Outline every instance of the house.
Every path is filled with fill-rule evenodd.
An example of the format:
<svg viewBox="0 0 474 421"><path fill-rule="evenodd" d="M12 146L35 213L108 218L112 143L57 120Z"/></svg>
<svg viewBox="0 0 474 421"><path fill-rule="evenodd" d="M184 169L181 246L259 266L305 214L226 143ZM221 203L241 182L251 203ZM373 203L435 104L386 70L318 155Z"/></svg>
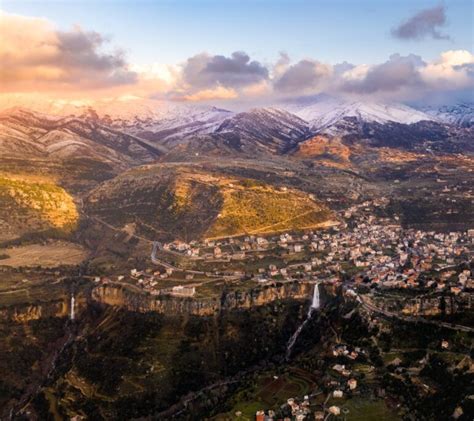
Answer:
<svg viewBox="0 0 474 421"><path fill-rule="evenodd" d="M231 258L235 260L241 260L245 259L245 252L243 251L241 252L236 252L232 254Z"/></svg>
<svg viewBox="0 0 474 421"><path fill-rule="evenodd" d="M341 390L334 390L333 393L333 397L336 398L342 398L343 396L343 391Z"/></svg>
<svg viewBox="0 0 474 421"><path fill-rule="evenodd" d="M341 373L344 377L349 377L351 375L351 371L347 369L343 369Z"/></svg>
<svg viewBox="0 0 474 421"><path fill-rule="evenodd" d="M456 295L457 295L461 292L461 288L457 287L452 287L451 286L450 291Z"/></svg>
<svg viewBox="0 0 474 421"><path fill-rule="evenodd" d="M453 418L456 419L460 418L463 414L464 413L462 409L463 408L459 406L457 407L456 407L452 415Z"/></svg>
<svg viewBox="0 0 474 421"><path fill-rule="evenodd" d="M358 353L354 351L353 351L348 355L347 356L347 357L353 360L357 359L358 355Z"/></svg>
<svg viewBox="0 0 474 421"><path fill-rule="evenodd" d="M336 364L331 368L334 370L340 373L344 370L345 370L345 365L337 364Z"/></svg>
<svg viewBox="0 0 474 421"><path fill-rule="evenodd" d="M185 286L180 285L173 287L171 290L171 295L186 297L192 297L195 293L195 287Z"/></svg>
<svg viewBox="0 0 474 421"><path fill-rule="evenodd" d="M350 379L349 379L347 383L349 387L350 390L355 390L357 387L357 380L353 378L352 378Z"/></svg>
<svg viewBox="0 0 474 421"><path fill-rule="evenodd" d="M339 407L337 406L330 406L328 410L330 414L337 416L340 415L341 411Z"/></svg>

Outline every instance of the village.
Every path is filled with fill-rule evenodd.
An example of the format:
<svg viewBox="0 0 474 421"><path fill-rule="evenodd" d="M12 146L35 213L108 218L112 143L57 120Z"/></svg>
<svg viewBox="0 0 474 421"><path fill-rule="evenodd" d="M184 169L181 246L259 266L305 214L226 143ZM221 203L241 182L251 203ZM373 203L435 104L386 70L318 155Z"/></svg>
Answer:
<svg viewBox="0 0 474 421"><path fill-rule="evenodd" d="M136 287L153 295L165 294L181 297L192 297L199 293L200 287L226 283L246 287L299 280L333 283L343 283L358 291L378 295L391 290L418 292L427 295L448 294L471 304L471 292L474 288L474 280L469 266L472 256L474 240L474 231L441 233L402 228L398 218L376 217L388 202L380 199L352 206L340 213L340 224L321 231L285 232L267 236L249 235L241 237L188 242L178 241L162 244L155 241L151 258L153 266L130 269L129 273L94 278L96 283L116 283Z"/></svg>

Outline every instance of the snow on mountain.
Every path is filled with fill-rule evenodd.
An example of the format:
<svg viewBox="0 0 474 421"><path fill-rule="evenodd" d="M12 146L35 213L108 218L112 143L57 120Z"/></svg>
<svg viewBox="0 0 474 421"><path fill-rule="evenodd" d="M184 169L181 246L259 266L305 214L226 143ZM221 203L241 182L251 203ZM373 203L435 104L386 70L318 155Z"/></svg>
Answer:
<svg viewBox="0 0 474 421"><path fill-rule="evenodd" d="M286 111L275 108L267 107L269 108L256 108L249 111L237 114L225 120L217 130L217 132L239 132L253 137L262 138L272 138L297 139L303 136L307 130L307 126L306 122L297 116Z"/></svg>
<svg viewBox="0 0 474 421"><path fill-rule="evenodd" d="M94 121L79 117L65 117L51 116L18 108L0 112L0 152L3 157L12 157L24 159L36 158L57 160L85 158L105 162L128 166L152 161L162 154L160 150L135 137L101 124L100 121Z"/></svg>
<svg viewBox="0 0 474 421"><path fill-rule="evenodd" d="M232 115L232 112L212 106L200 104L179 103L170 101L149 99L134 97L120 97L120 98L92 101L36 100L31 100L25 104L25 108L47 116L78 117L85 119L100 120L102 123L130 134L137 135L146 132L149 136L158 133L157 138L164 138L178 134L182 136L212 132L219 126L222 121Z"/></svg>
<svg viewBox="0 0 474 421"><path fill-rule="evenodd" d="M249 142L258 149L267 149L273 152L281 152L287 149L296 141L308 136L309 132L307 123L297 116L284 110L269 107L267 108L256 108L246 112L239 113L225 120L214 133L219 134L231 134L239 136L241 142Z"/></svg>
<svg viewBox="0 0 474 421"><path fill-rule="evenodd" d="M138 116L132 119L124 120L117 119L112 120L112 125L120 128L129 133L138 135L142 135L151 140L161 140L168 139L178 136L184 137L192 135L210 133L216 130L225 119L233 115L232 112L211 106L179 104L171 104L164 109L160 109L152 117L144 118Z"/></svg>
<svg viewBox="0 0 474 421"><path fill-rule="evenodd" d="M410 124L426 120L435 120L432 116L402 104L361 101L351 101L326 95L319 95L311 99L306 98L301 101L291 102L284 105L287 110L294 113L308 122L312 130L319 131L323 131L329 129L348 117L355 118L357 121L383 124L391 122L406 124Z"/></svg>
<svg viewBox="0 0 474 421"><path fill-rule="evenodd" d="M437 107L426 107L421 109L427 114L443 123L451 124L462 127L469 127L474 126L474 103L461 103L454 105L448 105Z"/></svg>

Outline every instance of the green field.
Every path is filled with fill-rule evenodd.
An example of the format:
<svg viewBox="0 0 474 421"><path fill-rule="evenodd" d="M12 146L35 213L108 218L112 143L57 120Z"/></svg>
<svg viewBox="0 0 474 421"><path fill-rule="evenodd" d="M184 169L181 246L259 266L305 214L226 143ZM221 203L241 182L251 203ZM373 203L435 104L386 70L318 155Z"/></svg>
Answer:
<svg viewBox="0 0 474 421"><path fill-rule="evenodd" d="M402 419L394 412L386 406L383 400L371 400L364 398L352 398L342 405L342 410L350 410L345 416L346 421L398 421Z"/></svg>

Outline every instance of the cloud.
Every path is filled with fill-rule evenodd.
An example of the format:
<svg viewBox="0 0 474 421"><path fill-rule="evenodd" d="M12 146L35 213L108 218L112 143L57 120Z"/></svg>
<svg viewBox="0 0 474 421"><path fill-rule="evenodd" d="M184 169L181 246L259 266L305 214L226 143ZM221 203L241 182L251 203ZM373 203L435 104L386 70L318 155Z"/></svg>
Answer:
<svg viewBox="0 0 474 421"><path fill-rule="evenodd" d="M334 72L336 75L340 75L344 73L347 73L351 71L355 68L358 67L353 64L346 61L339 63L333 66Z"/></svg>
<svg viewBox="0 0 474 421"><path fill-rule="evenodd" d="M421 58L415 55L401 56L398 54L394 54L384 63L367 68L359 74L354 72L354 68L343 74L346 77L341 86L343 91L366 94L370 94L380 92L392 92L409 87L411 88L422 87L424 83L418 69L425 64Z"/></svg>
<svg viewBox="0 0 474 421"><path fill-rule="evenodd" d="M360 65L342 74L338 80L333 81L332 88L339 93L346 94L368 96L376 98L406 101L431 97L441 97L445 99L460 97L464 92L474 90L474 55L467 50L449 50L444 52L436 59L430 62L423 61L421 57L416 55L401 56L397 54L392 55L385 63L370 66Z"/></svg>
<svg viewBox="0 0 474 421"><path fill-rule="evenodd" d="M274 86L276 90L285 93L302 93L313 90L320 86L325 79L329 78L332 72L332 67L314 60L304 59L293 65L288 66L275 81Z"/></svg>
<svg viewBox="0 0 474 421"><path fill-rule="evenodd" d="M474 75L473 71L474 61L474 55L466 50L449 50L442 53L439 58L420 69L420 73L423 79L432 86L434 90L472 88L474 85Z"/></svg>
<svg viewBox="0 0 474 421"><path fill-rule="evenodd" d="M183 78L184 82L193 88L211 88L219 86L238 88L257 83L268 78L269 74L268 69L263 65L257 61L253 60L244 52L239 51L234 53L229 57L218 55L211 56L205 53L202 53L189 58L183 66Z"/></svg>
<svg viewBox="0 0 474 421"><path fill-rule="evenodd" d="M424 61L420 56L393 54L385 62L373 64L356 64L345 62L331 65L310 57L293 63L288 53L282 52L273 64L265 64L253 59L245 52L237 51L227 56L202 53L190 57L182 63L167 64L154 61L149 64L134 65L128 63L122 52L108 50L109 40L101 34L75 27L68 31L59 31L49 20L8 14L0 11L0 93L7 94L41 93L68 99L115 98L156 98L180 101L231 101L236 104L270 104L291 96L311 95L323 92L343 95L405 101L431 96L454 97L474 90L474 54L465 50L447 50L434 60ZM445 21L443 8L439 6L419 13L393 31L402 37L440 36L438 29Z"/></svg>
<svg viewBox="0 0 474 421"><path fill-rule="evenodd" d="M0 18L2 22L0 34L0 61L2 65L0 69L1 87L3 91L21 90L64 89L72 88L89 89L114 86L135 83L137 79L137 74L129 70L123 55L120 51L110 52L102 52L103 47L107 44L107 40L99 33L91 31L84 31L79 27L75 27L70 31L58 31L47 19L27 17L0 12Z"/></svg>
<svg viewBox="0 0 474 421"><path fill-rule="evenodd" d="M392 35L397 38L404 40L416 40L428 37L439 40L447 40L451 38L449 36L440 32L439 28L444 26L446 22L445 10L443 4L432 8L425 9L420 11L398 26L392 29Z"/></svg>

